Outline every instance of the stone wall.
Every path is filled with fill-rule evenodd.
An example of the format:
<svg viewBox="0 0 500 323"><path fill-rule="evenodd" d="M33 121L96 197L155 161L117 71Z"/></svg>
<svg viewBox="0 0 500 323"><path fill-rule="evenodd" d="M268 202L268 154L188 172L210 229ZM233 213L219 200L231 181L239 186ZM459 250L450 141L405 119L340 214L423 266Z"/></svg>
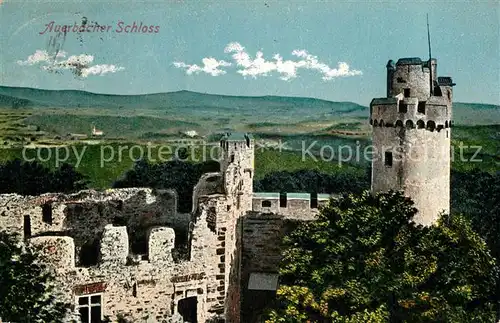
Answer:
<svg viewBox="0 0 500 323"><path fill-rule="evenodd" d="M289 233L301 222L309 220L314 220L315 214L311 213L303 216L299 219L295 216L290 216L273 213L265 213L252 211L247 213L241 220L242 224L242 255L241 266L242 270L241 275L242 310L241 308L242 317L241 322L246 322L250 323L257 322L259 316L269 303L274 300L275 293L272 291L252 291L248 290L248 286L249 278L251 273L278 273L283 248L282 245L284 236ZM254 299L258 297L261 299Z"/></svg>
<svg viewBox="0 0 500 323"><path fill-rule="evenodd" d="M209 300L216 295L208 286L215 286L216 272L210 265L216 262L217 256L215 246L218 237L207 228L205 216L203 213L193 226L190 259L178 262L174 261L172 255L175 237L173 229L164 227L155 227L149 230L149 260L141 260L132 263L127 262L128 246L128 239L126 227L105 226L101 241L99 263L89 267L78 267L72 259L73 243L71 237L48 236L30 238L30 241L46 250L50 265L56 271L60 288L67 297L67 302L76 303L74 299L82 295L102 293L103 303L103 313L113 318L119 313L139 322L148 319L159 322L176 312L179 300L189 297L197 296L197 320L202 323L209 318L209 309L215 302Z"/></svg>
<svg viewBox="0 0 500 323"><path fill-rule="evenodd" d="M257 193L253 193L252 206L252 212L273 213L283 215L290 219L295 219L310 220L316 216L320 207L326 204L333 195L327 194L318 194L316 204L311 203L311 194L307 193L286 193L282 194L278 193L266 193L261 192Z"/></svg>
<svg viewBox="0 0 500 323"><path fill-rule="evenodd" d="M218 306L224 308L226 276L221 275L219 247L221 243L218 234L207 221L209 214L207 206L224 200L224 196L208 195L202 203L201 211L194 215L176 213L176 194L172 191L155 191L148 189L135 188L110 190L103 192L89 190L70 195L56 194L45 194L39 197L21 196L13 194L0 195L0 226L6 231L21 233L21 238L41 248L45 260L56 274L59 287L67 301L75 305L75 313L78 312L78 297L93 294L102 296L102 312L113 319L120 313L139 322L147 319L159 322L177 312L179 300L194 297L198 322L204 322L216 313ZM131 235L136 235L144 233L143 241L146 247L143 254L137 255L132 252L132 244L137 240L131 239ZM94 256L95 262L82 265L79 254L86 251ZM178 229L185 233L185 248L180 248L176 242ZM84 248L89 241L96 241L95 249L89 251ZM223 213L219 218L227 220ZM226 210L226 201L221 209ZM177 254L183 250L182 258ZM222 282L222 290L218 289Z"/></svg>

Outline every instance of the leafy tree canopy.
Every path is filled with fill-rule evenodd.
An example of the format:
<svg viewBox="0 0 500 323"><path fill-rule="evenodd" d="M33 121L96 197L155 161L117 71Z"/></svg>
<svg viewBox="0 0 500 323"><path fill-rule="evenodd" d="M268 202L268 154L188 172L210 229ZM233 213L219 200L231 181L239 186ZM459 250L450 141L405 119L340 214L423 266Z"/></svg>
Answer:
<svg viewBox="0 0 500 323"><path fill-rule="evenodd" d="M220 167L218 163L214 161L199 163L194 163L178 160L174 160L162 163L153 164L143 160L136 162L132 170L128 171L123 178L116 181L113 186L114 188L137 187L149 187L159 189L175 189L179 197L179 210L182 212L190 212L192 205L192 198L193 190L199 179L204 173L211 172L218 172Z"/></svg>
<svg viewBox="0 0 500 323"><path fill-rule="evenodd" d="M58 168L52 170L44 166L40 163L36 161L28 162L24 162L18 159L7 161L8 162L0 166L0 194L11 193L15 193L23 195L39 195L44 193L55 192L70 193L87 188L87 183L85 177L74 169L73 165L67 164L63 164Z"/></svg>
<svg viewBox="0 0 500 323"><path fill-rule="evenodd" d="M469 222L462 216L442 216L437 225L428 227L417 225L411 220L417 212L411 200L396 192L381 193L376 195L365 192L360 195L349 195L332 201L321 210L318 221L303 223L284 240L286 246L280 272L281 285L278 291L279 305L271 311L267 322L477 322L494 322L495 314L491 300L497 275L495 262L483 240L472 230Z"/></svg>
<svg viewBox="0 0 500 323"><path fill-rule="evenodd" d="M300 170L292 172L288 171L282 171L270 173L263 178L254 182L254 191L259 192L291 192L342 193L360 193L370 187L370 176L371 170L369 167L365 173L358 174L348 173L326 174L316 170Z"/></svg>
<svg viewBox="0 0 500 323"><path fill-rule="evenodd" d="M0 319L6 322L20 322L24 323L65 322L65 315L70 306L56 300L56 292L53 284L54 278L41 262L37 254L36 250L29 246L22 248L17 237L0 231Z"/></svg>

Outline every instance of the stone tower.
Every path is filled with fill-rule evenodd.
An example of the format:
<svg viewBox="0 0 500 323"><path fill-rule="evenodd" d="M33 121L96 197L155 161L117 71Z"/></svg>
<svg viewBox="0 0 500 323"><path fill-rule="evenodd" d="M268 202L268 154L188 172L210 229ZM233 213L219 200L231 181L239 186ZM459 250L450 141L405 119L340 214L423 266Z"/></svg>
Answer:
<svg viewBox="0 0 500 323"><path fill-rule="evenodd" d="M455 85L450 77L436 77L437 60L423 61L419 58L402 58L395 64L391 59L387 65L387 97L373 99L370 105L370 123L373 129L372 191L401 190L414 201L418 212L414 220L418 224L429 225L436 221L440 212L449 212L450 204L450 133L452 110L452 87Z"/></svg>
<svg viewBox="0 0 500 323"><path fill-rule="evenodd" d="M221 139L222 157L220 164L222 173L224 178L224 186L226 195L231 196L235 198L236 209L251 210L252 208L253 181L254 171L254 139L250 134L234 133L228 133Z"/></svg>
<svg viewBox="0 0 500 323"><path fill-rule="evenodd" d="M224 285L226 298L224 311L227 322L240 322L240 298L241 292L240 288L241 276L241 261L242 239L240 232L242 232L242 224L241 219L247 212L252 210L253 185L254 167L254 141L251 135L239 133L228 133L221 140L220 144L222 151L222 157L220 162L225 199L227 206L225 220L222 224L227 231L220 233L219 239L223 239L224 246L224 268L222 272L225 279ZM221 284L218 288L223 289Z"/></svg>

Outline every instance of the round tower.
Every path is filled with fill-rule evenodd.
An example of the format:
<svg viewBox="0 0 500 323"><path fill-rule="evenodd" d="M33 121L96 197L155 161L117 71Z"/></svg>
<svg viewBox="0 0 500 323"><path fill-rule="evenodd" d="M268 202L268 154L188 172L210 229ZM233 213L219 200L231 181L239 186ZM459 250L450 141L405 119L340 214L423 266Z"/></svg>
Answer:
<svg viewBox="0 0 500 323"><path fill-rule="evenodd" d="M452 102L451 97L453 84L450 77L435 77L436 60L423 61L419 58L402 58L393 67L391 60L387 65L387 98L373 99L370 105L370 123L373 129L372 191L401 190L414 201L418 212L414 221L420 224L429 225L434 223L441 212L449 213L450 203L450 133Z"/></svg>

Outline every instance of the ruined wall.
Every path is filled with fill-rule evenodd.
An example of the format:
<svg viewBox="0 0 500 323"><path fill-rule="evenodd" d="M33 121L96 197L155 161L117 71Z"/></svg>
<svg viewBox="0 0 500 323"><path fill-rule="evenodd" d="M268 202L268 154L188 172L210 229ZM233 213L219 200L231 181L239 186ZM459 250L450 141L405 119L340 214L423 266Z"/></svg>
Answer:
<svg viewBox="0 0 500 323"><path fill-rule="evenodd" d="M249 278L251 273L278 273L283 249L283 238L304 221L313 221L317 213L307 212L302 216L297 216L297 213L287 215L272 213L265 213L258 211L253 211L248 213L241 219L242 231L241 235L242 239L241 281L240 282L242 298L241 308L242 316L241 322L253 323L259 320L259 316L265 308L275 297L275 291L256 291L248 289Z"/></svg>
<svg viewBox="0 0 500 323"><path fill-rule="evenodd" d="M57 276L58 282L66 300L77 306L77 297L101 292L103 313L114 319L119 312L140 322L146 318L160 321L170 316L178 310L179 301L188 297L197 297L196 308L198 322L203 322L211 316L210 308L224 303L225 297L220 298L218 289L220 270L216 263L221 259L216 248L220 241L207 220L208 212L199 212L194 219L188 214L177 214L176 209L176 194L172 191L155 191L137 188L109 190L104 192L84 191L72 195L48 194L37 197L24 197L13 194L0 195L0 227L11 232L17 232L29 242L42 248L44 257ZM95 263L87 263L83 267L78 257L88 240L97 241L96 250L86 250L96 256ZM137 235L137 231L144 231L145 253L138 257L133 254L131 234ZM178 227L187 234L185 249L179 249L176 242ZM50 205L52 213L48 214L44 205Z"/></svg>
<svg viewBox="0 0 500 323"><path fill-rule="evenodd" d="M197 296L197 322L205 322L210 316L209 307L215 304L217 267L209 265L215 264L219 257L216 250L217 236L208 227L206 220L206 213L202 213L193 225L190 258L175 262L171 254L175 244L175 235L173 229L165 227L150 228L148 236L149 253L148 260L140 260L136 262L127 262L128 248L128 239L126 227L109 225L105 226L100 245L99 260L98 265L87 267L78 267L74 261L74 249L72 237L46 236L30 238L30 242L39 246L46 251L50 266L56 271L60 287L69 302L75 303L75 298L82 295L102 293L104 314L114 318L119 313L138 321L149 319L160 321L176 313L179 300L193 296Z"/></svg>

